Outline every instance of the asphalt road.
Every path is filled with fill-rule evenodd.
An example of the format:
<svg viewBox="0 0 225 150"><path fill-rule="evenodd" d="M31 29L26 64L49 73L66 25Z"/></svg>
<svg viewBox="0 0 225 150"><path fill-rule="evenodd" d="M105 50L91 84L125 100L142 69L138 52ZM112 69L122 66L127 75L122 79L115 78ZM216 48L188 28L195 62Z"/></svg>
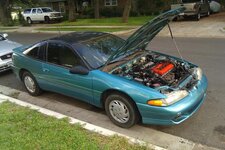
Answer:
<svg viewBox="0 0 225 150"><path fill-rule="evenodd" d="M208 92L207 97L205 102L197 113L192 117L179 125L171 126L161 126L141 125L149 128L153 128L164 132L178 136L203 144L223 149L225 149L225 87L225 46L225 39L218 39L196 38L177 38L177 42L183 57L187 60L199 65L204 71L208 78L209 82ZM29 34L15 33L9 33L9 39L19 42L23 44L30 44L35 42L41 40L51 37L56 36L55 34L49 34L33 33ZM176 51L171 39L167 38L158 37L153 40L148 48L172 55L178 56L178 52ZM24 89L21 82L18 81L13 74L9 71L0 75L0 85L2 85L10 87L24 91ZM87 105L87 108L91 108L86 104L81 105ZM94 112L99 110L93 109ZM44 95L48 96L48 93ZM99 113L103 113L100 110Z"/></svg>

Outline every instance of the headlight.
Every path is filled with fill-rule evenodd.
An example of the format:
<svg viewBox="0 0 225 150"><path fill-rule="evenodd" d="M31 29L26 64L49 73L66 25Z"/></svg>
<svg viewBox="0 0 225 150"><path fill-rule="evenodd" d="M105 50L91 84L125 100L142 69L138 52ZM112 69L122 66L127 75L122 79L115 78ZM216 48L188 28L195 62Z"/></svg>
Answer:
<svg viewBox="0 0 225 150"><path fill-rule="evenodd" d="M203 75L202 70L201 68L197 68L194 70L194 74L197 80L201 80L202 78L202 73Z"/></svg>
<svg viewBox="0 0 225 150"><path fill-rule="evenodd" d="M153 106L167 106L171 105L180 100L184 98L188 95L188 92L185 90L181 90L177 91L174 91L170 93L166 94L164 94L168 97L164 99L152 100L150 100L146 103Z"/></svg>
<svg viewBox="0 0 225 150"><path fill-rule="evenodd" d="M50 17L54 17L55 15L54 14L50 14Z"/></svg>

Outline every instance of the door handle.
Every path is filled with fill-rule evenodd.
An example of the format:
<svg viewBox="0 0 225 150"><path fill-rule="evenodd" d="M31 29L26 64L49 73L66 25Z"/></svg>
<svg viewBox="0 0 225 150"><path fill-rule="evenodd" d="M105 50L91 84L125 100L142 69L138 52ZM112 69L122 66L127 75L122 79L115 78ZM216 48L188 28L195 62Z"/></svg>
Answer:
<svg viewBox="0 0 225 150"><path fill-rule="evenodd" d="M43 72L49 72L49 69L45 68L43 68Z"/></svg>

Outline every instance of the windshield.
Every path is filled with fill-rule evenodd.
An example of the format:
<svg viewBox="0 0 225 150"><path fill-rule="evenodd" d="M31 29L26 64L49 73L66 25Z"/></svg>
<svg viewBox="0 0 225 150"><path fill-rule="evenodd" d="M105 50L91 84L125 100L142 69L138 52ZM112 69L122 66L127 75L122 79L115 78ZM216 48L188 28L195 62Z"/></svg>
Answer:
<svg viewBox="0 0 225 150"><path fill-rule="evenodd" d="M44 13L47 12L52 12L54 11L50 8L42 8L42 10Z"/></svg>
<svg viewBox="0 0 225 150"><path fill-rule="evenodd" d="M202 0L182 0L182 3L191 3L200 2Z"/></svg>
<svg viewBox="0 0 225 150"><path fill-rule="evenodd" d="M114 52L123 45L125 41L122 39L118 37L111 35L107 34L87 41L85 41L81 44L76 44L74 45L81 57L88 62L88 63L92 68L96 69L104 65L108 59L112 54Z"/></svg>

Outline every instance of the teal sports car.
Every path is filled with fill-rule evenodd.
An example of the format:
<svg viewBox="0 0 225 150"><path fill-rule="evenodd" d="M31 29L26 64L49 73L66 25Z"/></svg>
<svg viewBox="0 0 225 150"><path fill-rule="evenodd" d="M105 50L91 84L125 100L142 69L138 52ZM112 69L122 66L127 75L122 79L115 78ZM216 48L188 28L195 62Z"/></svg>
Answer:
<svg viewBox="0 0 225 150"><path fill-rule="evenodd" d="M29 46L14 49L12 58L13 62L12 68L17 76L23 83L28 93L34 96L40 95L42 91L51 91L63 94L80 100L104 109L112 122L117 125L124 128L128 128L139 122L146 124L169 125L178 124L189 118L193 114L197 111L203 102L206 95L207 83L207 79L199 67L182 59L145 49L149 42L175 17L184 11L183 7L175 10L171 10L162 14L154 19L148 22L140 28L126 40L120 38L111 34L99 32L76 32L60 36L39 42Z"/></svg>

